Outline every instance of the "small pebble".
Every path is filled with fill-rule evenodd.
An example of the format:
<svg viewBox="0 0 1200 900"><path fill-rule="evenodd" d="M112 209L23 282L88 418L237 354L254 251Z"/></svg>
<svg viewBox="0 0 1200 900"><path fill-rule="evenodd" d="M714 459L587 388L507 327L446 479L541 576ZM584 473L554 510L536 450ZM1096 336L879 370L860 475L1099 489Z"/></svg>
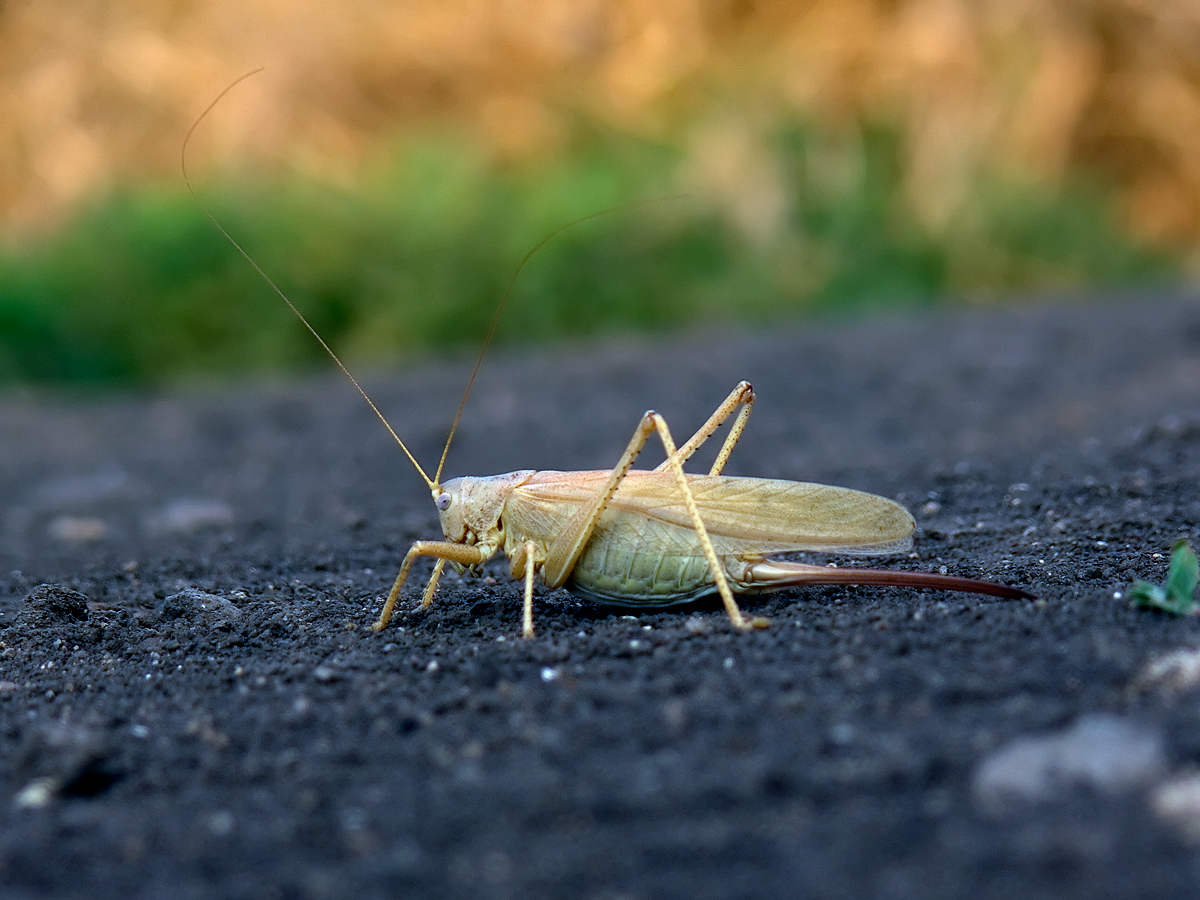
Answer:
<svg viewBox="0 0 1200 900"><path fill-rule="evenodd" d="M1174 692L1190 689L1200 684L1200 648L1185 648L1154 656L1149 659L1137 677L1135 684L1144 688L1159 688Z"/></svg>
<svg viewBox="0 0 1200 900"><path fill-rule="evenodd" d="M40 777L34 779L19 791L14 799L14 805L21 809L36 809L47 805L54 795L58 787L56 780L48 777Z"/></svg>
<svg viewBox="0 0 1200 900"><path fill-rule="evenodd" d="M1150 807L1158 817L1177 830L1184 839L1193 844L1200 844L1200 774L1188 773L1169 779L1157 787L1150 796Z"/></svg>
<svg viewBox="0 0 1200 900"><path fill-rule="evenodd" d="M224 527L233 524L234 514L232 507L222 501L208 499L186 498L170 502L155 514L149 517L145 527L152 533L187 533L210 527Z"/></svg>
<svg viewBox="0 0 1200 900"><path fill-rule="evenodd" d="M977 767L972 780L973 795L982 808L992 812L1002 812L1021 805L1052 801L1076 787L1087 787L1106 793L1117 793L1154 781L1167 769L1162 737L1155 731L1123 718L1108 714L1090 714L1082 717L1068 728L1048 734L1016 738L988 755Z"/></svg>
<svg viewBox="0 0 1200 900"><path fill-rule="evenodd" d="M68 516L64 515L52 519L47 527L48 534L53 538L60 541L71 543L88 543L100 541L107 537L108 530L103 520L93 517Z"/></svg>

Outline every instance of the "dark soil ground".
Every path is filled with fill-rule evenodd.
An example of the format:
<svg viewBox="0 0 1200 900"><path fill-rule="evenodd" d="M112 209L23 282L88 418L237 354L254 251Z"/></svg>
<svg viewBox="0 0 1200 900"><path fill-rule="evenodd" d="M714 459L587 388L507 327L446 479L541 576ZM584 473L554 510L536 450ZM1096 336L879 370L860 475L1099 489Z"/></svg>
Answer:
<svg viewBox="0 0 1200 900"><path fill-rule="evenodd" d="M537 599L535 640L519 639L520 591L498 563L485 579L448 575L430 613L413 612L421 573L392 629L368 630L408 543L441 536L427 490L354 392L338 378L92 398L12 391L0 400L0 880L5 898L736 897L1195 897L1200 889L1200 786L1200 697L1188 656L1165 676L1160 654L1200 646L1200 617L1174 619L1128 606L1132 578L1162 579L1173 540L1200 537L1200 306L1192 298L1128 296L1107 301L791 326L776 332L491 355L449 459L449 475L611 466L646 407L656 407L685 437L742 377L753 381L760 400L728 472L854 486L901 500L917 517L916 551L883 564L1002 580L1036 592L1036 603L901 589L823 588L780 593L748 606L774 626L736 634L718 605L630 616L543 591ZM434 465L466 373L448 363L366 379L367 387L426 466ZM1098 738L1049 763L1032 750L998 780L985 774L1020 737L1063 734L1112 713L1149 754Z"/></svg>

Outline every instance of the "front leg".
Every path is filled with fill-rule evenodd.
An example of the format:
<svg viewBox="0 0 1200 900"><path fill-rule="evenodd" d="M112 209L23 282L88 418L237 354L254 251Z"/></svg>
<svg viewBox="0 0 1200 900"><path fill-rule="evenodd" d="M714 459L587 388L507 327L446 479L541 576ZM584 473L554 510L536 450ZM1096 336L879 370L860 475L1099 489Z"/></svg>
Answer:
<svg viewBox="0 0 1200 900"><path fill-rule="evenodd" d="M522 548L525 555L523 622L523 637L532 639L534 632L532 614L532 602L535 561L537 550L536 543L527 540Z"/></svg>
<svg viewBox="0 0 1200 900"><path fill-rule="evenodd" d="M433 591L446 561L457 563L464 566L473 566L487 561L494 552L480 546L441 541L416 541L406 555L396 579L386 601L378 621L372 626L372 630L379 631L386 627L391 617L400 592L413 564L418 557L432 557L438 560L423 598L423 606L428 606L432 599Z"/></svg>

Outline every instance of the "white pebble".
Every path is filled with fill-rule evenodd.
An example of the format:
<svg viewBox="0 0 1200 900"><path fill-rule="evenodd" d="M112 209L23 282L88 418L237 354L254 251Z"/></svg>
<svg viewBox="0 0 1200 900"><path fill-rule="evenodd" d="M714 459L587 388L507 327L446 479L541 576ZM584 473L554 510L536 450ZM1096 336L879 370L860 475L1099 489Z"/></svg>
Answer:
<svg viewBox="0 0 1200 900"><path fill-rule="evenodd" d="M1087 787L1107 793L1118 793L1155 780L1166 770L1166 760L1161 737L1157 732L1117 716L1106 714L1090 714L1082 717L1068 728L1048 734L1018 738L992 752L977 767L973 777L972 789L976 801L987 811L1001 812L1018 805L1051 801L1078 787Z"/></svg>

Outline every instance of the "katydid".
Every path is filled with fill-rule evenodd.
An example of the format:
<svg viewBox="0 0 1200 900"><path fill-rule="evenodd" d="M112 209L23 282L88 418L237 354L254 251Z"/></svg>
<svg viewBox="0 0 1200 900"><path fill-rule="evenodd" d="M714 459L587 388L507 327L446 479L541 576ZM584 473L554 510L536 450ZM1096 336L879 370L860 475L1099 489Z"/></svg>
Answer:
<svg viewBox="0 0 1200 900"><path fill-rule="evenodd" d="M664 418L651 410L644 414L618 463L610 470L568 472L524 470L501 475L441 480L446 455L513 282L535 252L563 229L542 240L521 261L500 303L458 409L434 477L430 478L344 364L283 292L196 198L186 171L186 149L191 136L213 107L250 72L228 85L189 129L180 154L183 177L201 210L286 303L369 404L429 487L445 539L416 541L408 551L374 629L386 628L414 562L422 556L437 560L421 601L429 607L446 562L462 569L475 569L501 552L508 558L513 577L524 581L523 635L533 637L532 599L535 574L550 588L562 587L588 600L603 604L652 609L686 603L716 592L735 628L766 627L766 619L745 617L733 596L815 584L894 585L978 593L1013 599L1033 597L1021 589L986 581L935 574L867 568L835 568L767 558L768 554L797 552L894 553L909 547L915 520L902 506L888 499L853 489L791 481L725 476L723 470L746 425L755 398L750 384L742 381L690 439L677 448ZM687 474L682 467L736 410L737 417L708 475ZM636 456L655 433L666 451L666 460L653 471L632 469Z"/></svg>

